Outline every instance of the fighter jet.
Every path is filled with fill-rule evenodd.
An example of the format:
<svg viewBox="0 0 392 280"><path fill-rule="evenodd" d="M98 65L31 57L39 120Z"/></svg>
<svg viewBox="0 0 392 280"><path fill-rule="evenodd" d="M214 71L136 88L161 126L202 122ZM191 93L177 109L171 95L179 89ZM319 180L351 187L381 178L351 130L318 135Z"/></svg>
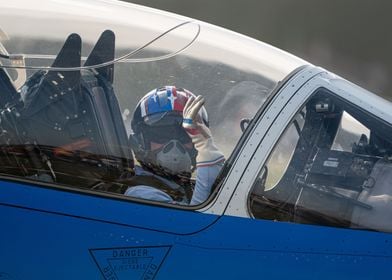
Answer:
<svg viewBox="0 0 392 280"><path fill-rule="evenodd" d="M0 2L0 279L255 279L389 279L392 260L392 103L324 69L262 42L216 26L171 13L114 0L44 0L38 1L15 0ZM192 170L190 179L181 181L176 190L161 187L174 202L124 195L136 178L142 182L144 178L135 172L140 165L140 148L131 136L135 133L132 120L140 100L147 92L164 86L183 88L204 97L209 129L225 159L206 199L198 204L178 203L190 199L195 189L197 168ZM160 184L150 180L143 184L159 190ZM174 99L179 97L172 92L165 97ZM163 169L159 175L171 181Z"/></svg>

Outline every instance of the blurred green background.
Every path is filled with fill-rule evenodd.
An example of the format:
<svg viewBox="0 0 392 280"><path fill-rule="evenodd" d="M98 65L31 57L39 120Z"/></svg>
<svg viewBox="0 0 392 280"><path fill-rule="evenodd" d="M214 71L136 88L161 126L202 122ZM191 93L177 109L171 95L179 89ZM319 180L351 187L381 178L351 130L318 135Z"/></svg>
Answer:
<svg viewBox="0 0 392 280"><path fill-rule="evenodd" d="M169 11L224 27L260 40L292 53L314 64L327 69L367 89L392 101L392 82L390 78L392 71L392 35L389 29L392 25L392 1L384 0L365 1L361 0L241 0L128 0L130 2Z"/></svg>

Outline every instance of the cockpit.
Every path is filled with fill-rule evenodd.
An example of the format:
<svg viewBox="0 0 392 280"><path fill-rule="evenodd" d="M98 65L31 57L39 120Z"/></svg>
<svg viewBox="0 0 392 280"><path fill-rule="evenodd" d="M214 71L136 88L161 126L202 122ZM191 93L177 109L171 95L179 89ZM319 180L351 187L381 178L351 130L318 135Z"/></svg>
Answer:
<svg viewBox="0 0 392 280"><path fill-rule="evenodd" d="M61 1L43 1L39 6L24 0L19 0L4 4L0 13L0 147L0 172L2 176L49 183L65 187L122 194L127 186L127 180L134 175L134 167L138 164L130 145L131 123L132 113L141 97L152 89L167 85L174 85L204 96L206 100L205 106L209 114L209 125L216 142L227 159L232 153L242 135L241 120L252 118L281 80L306 62L277 49L241 35L203 23L167 13L159 13L150 9L119 2L104 1L98 6L95 1L67 1L66 9Z"/></svg>

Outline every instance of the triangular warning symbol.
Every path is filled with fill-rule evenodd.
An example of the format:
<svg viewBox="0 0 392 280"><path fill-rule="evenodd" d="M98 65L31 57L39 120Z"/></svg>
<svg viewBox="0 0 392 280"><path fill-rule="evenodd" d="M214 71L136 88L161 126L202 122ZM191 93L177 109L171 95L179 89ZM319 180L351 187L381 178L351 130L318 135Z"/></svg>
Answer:
<svg viewBox="0 0 392 280"><path fill-rule="evenodd" d="M155 247L132 247L116 248L94 249L90 249L91 254L103 275L105 279L117 280L130 279L137 279L144 280L153 279L156 275L171 247L169 246L159 246Z"/></svg>

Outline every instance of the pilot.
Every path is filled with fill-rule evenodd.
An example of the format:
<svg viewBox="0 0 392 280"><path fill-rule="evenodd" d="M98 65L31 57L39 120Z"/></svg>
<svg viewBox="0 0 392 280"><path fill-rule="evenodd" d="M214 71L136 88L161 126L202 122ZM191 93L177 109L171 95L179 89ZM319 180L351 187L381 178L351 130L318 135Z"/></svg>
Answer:
<svg viewBox="0 0 392 280"><path fill-rule="evenodd" d="M135 109L131 123L132 133L129 138L136 157L141 166L135 166L135 183L125 191L125 195L151 200L171 203L196 205L205 201L209 195L213 184L223 165L224 157L215 144L208 125L208 118L207 113L203 105L205 101L201 95L197 96L187 90L170 85L150 91L140 100ZM193 187L191 177L193 172L196 172L196 179Z"/></svg>

